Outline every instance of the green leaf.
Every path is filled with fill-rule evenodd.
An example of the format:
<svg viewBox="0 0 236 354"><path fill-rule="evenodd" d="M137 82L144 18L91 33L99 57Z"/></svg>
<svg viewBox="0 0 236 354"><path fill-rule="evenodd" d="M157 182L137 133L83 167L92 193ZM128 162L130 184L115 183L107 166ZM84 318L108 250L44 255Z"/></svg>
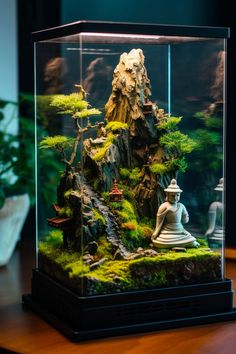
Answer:
<svg viewBox="0 0 236 354"><path fill-rule="evenodd" d="M173 131L175 132L170 132L164 135L160 138L160 144L166 147L167 149L172 150L176 150L180 153L182 154L190 153L197 147L197 143L186 135L181 133L180 131Z"/></svg>
<svg viewBox="0 0 236 354"><path fill-rule="evenodd" d="M49 136L42 139L39 145L41 149L55 148L57 149L61 146L65 148L66 147L68 147L72 145L74 141L74 139L63 136L57 135L59 136L52 136L54 137Z"/></svg>
<svg viewBox="0 0 236 354"><path fill-rule="evenodd" d="M155 174L159 174L162 175L168 171L168 170L167 166L163 163L154 163L149 166L150 171Z"/></svg>
<svg viewBox="0 0 236 354"><path fill-rule="evenodd" d="M121 129L128 129L128 125L129 124L118 121L110 121L106 126L105 128L108 130L112 130L113 131Z"/></svg>
<svg viewBox="0 0 236 354"><path fill-rule="evenodd" d="M79 112L85 110L89 105L88 101L83 100L83 95L80 93L73 93L69 95L58 95L54 96L51 102L50 106L57 108L59 114L69 114L73 115L77 112Z"/></svg>
<svg viewBox="0 0 236 354"><path fill-rule="evenodd" d="M161 121L157 124L157 128L163 130L168 130L172 131L175 130L177 125L181 122L182 118L183 117L168 117L170 118L166 118L166 120L159 120Z"/></svg>
<svg viewBox="0 0 236 354"><path fill-rule="evenodd" d="M91 109L84 109L84 110L80 112L76 112L73 116L73 118L85 118L92 115L100 115L102 112L100 110L93 108Z"/></svg>
<svg viewBox="0 0 236 354"><path fill-rule="evenodd" d="M165 162L165 165L168 171L175 171L177 170L181 172L185 172L187 167L187 163L184 157L182 158L170 159L170 160Z"/></svg>

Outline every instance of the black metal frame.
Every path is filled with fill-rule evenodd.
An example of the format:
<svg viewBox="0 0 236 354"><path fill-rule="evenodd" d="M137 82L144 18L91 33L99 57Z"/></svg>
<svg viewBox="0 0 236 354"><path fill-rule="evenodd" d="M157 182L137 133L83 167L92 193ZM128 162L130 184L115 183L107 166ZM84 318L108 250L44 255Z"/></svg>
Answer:
<svg viewBox="0 0 236 354"><path fill-rule="evenodd" d="M186 37L228 38L229 38L230 32L229 28L225 27L214 27L169 25L165 25L141 23L126 23L94 21L80 21L40 31L38 31L33 33L32 37L35 42L53 39L78 34L84 32L109 33L118 34L126 34L149 35L181 36Z"/></svg>

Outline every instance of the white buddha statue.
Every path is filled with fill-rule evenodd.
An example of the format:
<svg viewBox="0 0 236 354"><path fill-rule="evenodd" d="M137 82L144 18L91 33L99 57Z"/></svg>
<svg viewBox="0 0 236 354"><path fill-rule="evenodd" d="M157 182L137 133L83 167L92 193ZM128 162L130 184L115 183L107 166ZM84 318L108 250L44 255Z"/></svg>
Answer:
<svg viewBox="0 0 236 354"><path fill-rule="evenodd" d="M209 220L208 228L205 234L205 237L206 235L208 241L209 247L221 247L224 238L223 221L223 205L222 201L223 185L223 178L221 178L218 184L214 190L217 191L218 195L218 200L210 204L209 210L208 214Z"/></svg>
<svg viewBox="0 0 236 354"><path fill-rule="evenodd" d="M187 223L189 219L188 213L185 207L182 203L179 203L180 195L182 191L177 184L176 180L172 179L170 185L165 189L166 195L166 202L160 205L157 213L156 226L155 230L152 236L152 242L155 247L162 248L185 247L198 247L199 245L195 238L187 231L183 227L182 223Z"/></svg>

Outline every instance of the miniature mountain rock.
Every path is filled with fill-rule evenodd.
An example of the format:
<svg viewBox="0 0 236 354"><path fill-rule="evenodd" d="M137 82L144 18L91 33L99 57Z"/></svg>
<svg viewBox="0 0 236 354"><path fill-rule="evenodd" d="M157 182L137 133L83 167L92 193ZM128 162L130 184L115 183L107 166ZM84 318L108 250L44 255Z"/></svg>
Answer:
<svg viewBox="0 0 236 354"><path fill-rule="evenodd" d="M144 65L144 56L141 49L133 49L128 53L124 53L121 55L120 60L114 72L112 84L112 93L105 107L106 113L105 119L108 121L116 121L123 122L128 124L131 135L137 135L137 128L134 123L135 120L140 119L144 119L143 105L148 101L148 97L151 93L150 88L150 80L148 79L146 69Z"/></svg>
<svg viewBox="0 0 236 354"><path fill-rule="evenodd" d="M137 214L154 218L158 207L164 200L165 196L163 190L176 175L177 171L185 168L184 154L190 152L194 147L192 141L177 130L176 126L181 121L181 117L170 117L154 103L149 100L151 93L151 86L144 63L145 58L141 49L133 49L128 53L123 53L117 66L114 71L111 95L105 107L105 118L108 124L104 128L106 132L102 142L98 139L85 139L84 144L84 166L88 180L98 190L109 193L115 179L132 189L133 197L137 206ZM183 146L186 151L182 151Z"/></svg>

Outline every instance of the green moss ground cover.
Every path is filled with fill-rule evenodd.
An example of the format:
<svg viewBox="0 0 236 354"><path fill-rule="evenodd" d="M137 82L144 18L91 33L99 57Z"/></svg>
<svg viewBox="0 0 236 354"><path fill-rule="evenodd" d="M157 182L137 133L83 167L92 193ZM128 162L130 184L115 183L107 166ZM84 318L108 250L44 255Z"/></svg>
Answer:
<svg viewBox="0 0 236 354"><path fill-rule="evenodd" d="M63 250L62 245L49 241L39 243L39 254L40 268L67 286L81 295L94 295L125 291L130 291L142 289L155 288L174 286L211 281L216 281L221 279L221 269L220 254L210 251L205 247L201 247L197 249L189 249L185 252L160 252L156 257L141 257L137 259L129 260L112 260L108 256L106 262L98 268L93 270L87 265L83 264L81 256L79 253L67 251ZM99 250L100 257L104 251Z"/></svg>

